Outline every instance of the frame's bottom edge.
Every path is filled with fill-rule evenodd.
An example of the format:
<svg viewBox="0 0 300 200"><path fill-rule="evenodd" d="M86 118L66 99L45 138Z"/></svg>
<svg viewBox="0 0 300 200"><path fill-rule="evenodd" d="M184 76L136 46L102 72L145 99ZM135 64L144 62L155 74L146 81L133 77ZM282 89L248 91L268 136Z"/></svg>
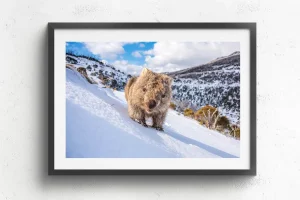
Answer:
<svg viewBox="0 0 300 200"><path fill-rule="evenodd" d="M256 169L244 170L60 170L54 169L48 171L48 175L243 175L256 176Z"/></svg>

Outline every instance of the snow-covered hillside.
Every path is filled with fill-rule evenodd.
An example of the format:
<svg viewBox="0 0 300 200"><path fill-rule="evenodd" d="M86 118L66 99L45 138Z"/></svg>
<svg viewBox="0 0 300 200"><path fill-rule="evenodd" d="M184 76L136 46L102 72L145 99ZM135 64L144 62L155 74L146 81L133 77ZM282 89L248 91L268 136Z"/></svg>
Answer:
<svg viewBox="0 0 300 200"><path fill-rule="evenodd" d="M131 76L115 68L114 66L110 65L103 61L98 61L94 59L91 59L91 60L86 57L70 55L66 55L66 63L77 68L82 67L86 69L87 74L90 79L96 83L104 83L109 86L115 89L120 90L124 89L126 83Z"/></svg>
<svg viewBox="0 0 300 200"><path fill-rule="evenodd" d="M76 68L66 68L66 142L66 157L80 157L93 158L97 157L106 158L134 158L138 157L143 158L157 158L161 157L168 158L188 157L213 158L217 157L230 158L239 157L240 151L240 141L208 129L200 125L194 120L190 119L178 114L174 110L169 110L164 126L165 132L160 132L150 128L146 128L128 118L127 107L123 92L104 87L101 83L97 84L90 84L83 75L77 72Z"/></svg>
<svg viewBox="0 0 300 200"><path fill-rule="evenodd" d="M206 64L174 72L166 73L174 78L172 87L173 101L178 105L182 105L183 108L190 107L196 110L208 104L218 108L221 113L229 118L231 122L239 124L240 116L240 52L235 52L227 56L220 57Z"/></svg>

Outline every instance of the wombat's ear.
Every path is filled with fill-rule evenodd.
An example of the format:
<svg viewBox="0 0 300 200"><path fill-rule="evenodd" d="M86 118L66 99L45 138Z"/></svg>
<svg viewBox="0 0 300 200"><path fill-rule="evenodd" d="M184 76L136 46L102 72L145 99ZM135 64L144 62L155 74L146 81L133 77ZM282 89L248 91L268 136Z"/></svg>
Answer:
<svg viewBox="0 0 300 200"><path fill-rule="evenodd" d="M163 84L167 85L171 85L173 80L171 77L164 75L163 80Z"/></svg>
<svg viewBox="0 0 300 200"><path fill-rule="evenodd" d="M173 80L173 78L169 77L169 83L172 84Z"/></svg>
<svg viewBox="0 0 300 200"><path fill-rule="evenodd" d="M151 72L149 69L145 68L144 67L140 75L143 76L149 73L150 72Z"/></svg>

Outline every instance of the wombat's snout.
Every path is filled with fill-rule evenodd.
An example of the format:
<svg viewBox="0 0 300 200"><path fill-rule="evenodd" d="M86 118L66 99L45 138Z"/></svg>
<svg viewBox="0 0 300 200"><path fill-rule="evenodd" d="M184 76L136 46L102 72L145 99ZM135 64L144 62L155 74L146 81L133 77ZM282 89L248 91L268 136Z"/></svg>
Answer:
<svg viewBox="0 0 300 200"><path fill-rule="evenodd" d="M150 100L148 103L148 105L149 109L153 109L156 105L156 101L154 100Z"/></svg>

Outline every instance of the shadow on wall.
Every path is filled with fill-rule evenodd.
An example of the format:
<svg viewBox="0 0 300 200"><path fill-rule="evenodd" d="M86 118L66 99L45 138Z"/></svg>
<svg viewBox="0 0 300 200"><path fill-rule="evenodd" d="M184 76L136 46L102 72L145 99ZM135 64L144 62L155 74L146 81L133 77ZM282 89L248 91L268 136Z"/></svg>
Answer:
<svg viewBox="0 0 300 200"><path fill-rule="evenodd" d="M38 91L40 95L40 98L38 106L40 111L40 119L37 123L39 126L39 141L37 144L38 153L37 162L39 171L35 172L38 177L39 182L38 185L42 189L54 189L57 191L63 191L67 190L76 191L76 188L81 189L86 191L97 190L97 192L107 192L107 189L118 187L135 191L140 188L144 188L145 189L150 187L154 190L156 187L158 192L153 191L159 196L165 191L176 191L176 189L191 188L196 188L199 192L214 188L215 189L222 188L223 191L227 190L231 190L234 188L242 188L252 184L256 177L250 176L180 176L180 181L178 176L48 176L48 100L49 96L48 95L48 45L47 26L39 37L38 46L40 54L38 57L39 66L38 71L40 74L39 86Z"/></svg>

